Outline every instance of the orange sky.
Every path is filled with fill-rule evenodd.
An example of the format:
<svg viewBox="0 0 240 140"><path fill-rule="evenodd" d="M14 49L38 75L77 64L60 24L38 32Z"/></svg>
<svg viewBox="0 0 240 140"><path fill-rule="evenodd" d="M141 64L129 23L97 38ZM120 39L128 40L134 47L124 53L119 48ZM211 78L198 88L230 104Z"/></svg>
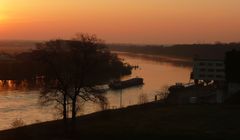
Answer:
<svg viewBox="0 0 240 140"><path fill-rule="evenodd" d="M219 41L223 42L240 41L240 0L0 0L0 39L13 39L38 40L60 38L69 38L78 32L85 32L97 34L101 38L105 40L109 43L134 43L157 44L192 43L203 43Z"/></svg>

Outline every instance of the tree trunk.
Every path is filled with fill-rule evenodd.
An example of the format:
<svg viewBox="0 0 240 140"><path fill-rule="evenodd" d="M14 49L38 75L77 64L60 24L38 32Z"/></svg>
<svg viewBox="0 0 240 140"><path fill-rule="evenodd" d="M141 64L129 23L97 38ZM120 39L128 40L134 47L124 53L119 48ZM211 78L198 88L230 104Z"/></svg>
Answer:
<svg viewBox="0 0 240 140"><path fill-rule="evenodd" d="M63 126L64 124L64 129L65 133L68 133L69 129L68 131L69 127L68 129L68 124L67 120L68 116L67 101L67 94L64 94L63 97L63 124L64 122Z"/></svg>
<svg viewBox="0 0 240 140"><path fill-rule="evenodd" d="M72 123L71 121L72 125L71 128L73 129L71 130L74 135L76 128L76 108L77 100L77 96L73 96L75 97L72 99Z"/></svg>
<svg viewBox="0 0 240 140"><path fill-rule="evenodd" d="M76 104L77 100L77 96L74 96L74 97L72 101L72 122L75 123L76 119L76 106L77 102Z"/></svg>
<svg viewBox="0 0 240 140"><path fill-rule="evenodd" d="M66 94L64 94L64 98L63 107L63 118L64 122L67 122L67 98Z"/></svg>

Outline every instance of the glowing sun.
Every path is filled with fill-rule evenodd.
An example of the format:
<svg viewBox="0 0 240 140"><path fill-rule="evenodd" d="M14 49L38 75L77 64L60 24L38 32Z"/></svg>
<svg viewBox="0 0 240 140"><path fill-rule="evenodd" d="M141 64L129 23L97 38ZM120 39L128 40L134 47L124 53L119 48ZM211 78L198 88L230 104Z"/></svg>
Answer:
<svg viewBox="0 0 240 140"><path fill-rule="evenodd" d="M0 12L0 23L2 23L6 21L6 16L1 14Z"/></svg>

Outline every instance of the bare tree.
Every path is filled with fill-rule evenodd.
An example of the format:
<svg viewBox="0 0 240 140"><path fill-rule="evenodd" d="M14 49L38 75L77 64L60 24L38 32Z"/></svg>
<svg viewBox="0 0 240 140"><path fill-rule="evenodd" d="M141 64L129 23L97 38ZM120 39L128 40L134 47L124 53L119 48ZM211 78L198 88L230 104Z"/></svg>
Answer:
<svg viewBox="0 0 240 140"><path fill-rule="evenodd" d="M40 99L42 103L56 102L62 106L63 110L62 114L65 121L67 118L68 110L67 106L70 105L71 117L74 122L76 118L78 105L78 101L89 101L101 103L107 103L107 99L103 95L104 91L101 85L106 83L113 78L118 78L122 75L131 73L131 66L122 62L117 56L110 53L110 52L102 40L98 39L95 35L79 34L76 39L70 40L56 40L50 41L43 43L38 44L38 49L33 51L42 68L40 73L43 77L44 84L43 85Z"/></svg>

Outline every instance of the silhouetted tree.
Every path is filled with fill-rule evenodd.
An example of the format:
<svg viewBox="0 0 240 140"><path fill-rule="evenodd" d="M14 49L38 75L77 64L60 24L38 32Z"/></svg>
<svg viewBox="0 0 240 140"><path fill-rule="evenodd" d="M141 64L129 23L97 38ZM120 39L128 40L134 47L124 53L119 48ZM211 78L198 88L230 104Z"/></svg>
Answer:
<svg viewBox="0 0 240 140"><path fill-rule="evenodd" d="M98 85L106 84L110 80L114 78L118 78L122 75L131 74L131 66L122 62L117 56L110 53L110 52L102 40L98 39L95 35L79 34L78 37L72 40L56 40L50 41L43 43L38 44L38 48L32 52L39 61L41 66L43 68L40 73L42 73L44 82L42 90L41 99L42 103L48 103L53 101L57 101L63 108L63 117L65 121L67 117L67 105L69 104L71 108L71 112L72 120L75 121L77 113L77 109L78 101L106 102L106 98L101 94L105 91Z"/></svg>

